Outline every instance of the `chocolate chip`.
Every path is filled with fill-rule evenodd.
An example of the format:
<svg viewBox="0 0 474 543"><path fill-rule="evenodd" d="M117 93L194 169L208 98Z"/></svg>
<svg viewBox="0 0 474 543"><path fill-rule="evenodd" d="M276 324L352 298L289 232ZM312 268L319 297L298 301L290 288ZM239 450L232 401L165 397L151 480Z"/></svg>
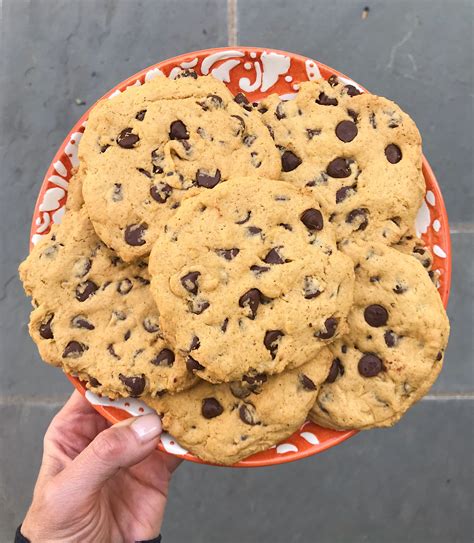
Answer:
<svg viewBox="0 0 474 543"><path fill-rule="evenodd" d="M147 222L140 224L134 224L130 225L125 228L124 237L126 243L131 246L143 246L146 242L144 236L148 228Z"/></svg>
<svg viewBox="0 0 474 543"><path fill-rule="evenodd" d="M332 98L328 96L323 92L319 93L319 97L315 102L320 105L327 106L336 106L338 105L338 101L336 98Z"/></svg>
<svg viewBox="0 0 474 543"><path fill-rule="evenodd" d="M77 315L71 318L71 326L75 328L91 330L95 330L95 327L87 318L82 315Z"/></svg>
<svg viewBox="0 0 474 543"><path fill-rule="evenodd" d="M77 285L75 293L76 299L81 302L86 301L89 297L93 296L98 289L99 288L97 284L90 280L84 282Z"/></svg>
<svg viewBox="0 0 474 543"><path fill-rule="evenodd" d="M159 354L151 360L151 363L156 366L168 367L172 367L175 360L175 356L173 352L169 349L166 348L161 350Z"/></svg>
<svg viewBox="0 0 474 543"><path fill-rule="evenodd" d="M395 164L399 162L402 158L402 153L400 149L397 145L393 144L389 144L385 149L385 155L387 159L391 164Z"/></svg>
<svg viewBox="0 0 474 543"><path fill-rule="evenodd" d="M376 283L380 281L380 277L378 276L371 276L369 279L370 282L372 283Z"/></svg>
<svg viewBox="0 0 474 543"><path fill-rule="evenodd" d="M243 141L244 145L250 148L255 141L256 139L256 136L254 135L248 135L244 137L242 141Z"/></svg>
<svg viewBox="0 0 474 543"><path fill-rule="evenodd" d="M285 230L292 231L293 229L291 225L287 223L279 223L279 226L283 227Z"/></svg>
<svg viewBox="0 0 474 543"><path fill-rule="evenodd" d="M305 390L312 391L316 391L317 387L313 381L307 376L304 374L300 374L299 378L302 385Z"/></svg>
<svg viewBox="0 0 474 543"><path fill-rule="evenodd" d="M113 316L116 320L121 321L126 320L126 314L122 311L114 310L112 313Z"/></svg>
<svg viewBox="0 0 474 543"><path fill-rule="evenodd" d="M406 292L408 289L409 288L405 285L400 284L396 284L396 286L392 289L394 293L398 294L402 294Z"/></svg>
<svg viewBox="0 0 474 543"><path fill-rule="evenodd" d="M245 121L244 120L241 116L237 115L231 115L231 117L236 119L238 124L236 126L234 130L234 134L236 137L240 136L245 133L246 127Z"/></svg>
<svg viewBox="0 0 474 543"><path fill-rule="evenodd" d="M127 330L124 335L124 340L127 341L128 341L128 340L131 336L131 331L129 330Z"/></svg>
<svg viewBox="0 0 474 543"><path fill-rule="evenodd" d="M200 341L198 337L197 336L193 336L189 349L189 351L199 349L200 345Z"/></svg>
<svg viewBox="0 0 474 543"><path fill-rule="evenodd" d="M230 390L233 396L239 399L243 399L247 397L251 394L251 390L248 387L237 381L236 382L232 382L229 384Z"/></svg>
<svg viewBox="0 0 474 543"><path fill-rule="evenodd" d="M153 199L159 203L165 203L172 193L172 189L170 185L163 183L158 184L160 185L153 185L150 189L150 194Z"/></svg>
<svg viewBox="0 0 474 543"><path fill-rule="evenodd" d="M74 265L73 266L73 272L75 277L84 277L90 270L92 265L92 261L88 258L84 257L75 261Z"/></svg>
<svg viewBox="0 0 474 543"><path fill-rule="evenodd" d="M169 136L171 140L178 140L189 139L189 134L186 125L180 120L176 120L171 123L170 127Z"/></svg>
<svg viewBox="0 0 474 543"><path fill-rule="evenodd" d="M336 204L340 203L343 201L349 196L351 191L353 191L353 188L349 186L344 186L337 190L336 195Z"/></svg>
<svg viewBox="0 0 474 543"><path fill-rule="evenodd" d="M349 96L351 97L362 94L361 93L361 91L359 91L354 85L348 84L344 86L344 88Z"/></svg>
<svg viewBox="0 0 474 543"><path fill-rule="evenodd" d="M219 109L223 108L224 104L222 98L217 95L211 94L210 94L201 102L197 102L202 108L205 111Z"/></svg>
<svg viewBox="0 0 474 543"><path fill-rule="evenodd" d="M220 256L224 258L229 261L232 260L239 254L240 250L237 248L233 248L229 249L217 249L215 252Z"/></svg>
<svg viewBox="0 0 474 543"><path fill-rule="evenodd" d="M54 335L52 331L51 324L52 321L54 317L54 314L52 314L47 316L46 320L41 323L39 327L39 332L40 336L44 339L54 339Z"/></svg>
<svg viewBox="0 0 474 543"><path fill-rule="evenodd" d="M247 211L247 212L246 216L242 219L236 222L235 224L239 224L240 225L244 224L250 220L251 215L251 211Z"/></svg>
<svg viewBox="0 0 474 543"><path fill-rule="evenodd" d="M193 271L185 275L180 279L182 286L189 292L196 295L198 291L198 286L197 281L201 273Z"/></svg>
<svg viewBox="0 0 474 543"><path fill-rule="evenodd" d="M375 129L377 128L376 116L374 112L373 112L369 114L369 121L372 127Z"/></svg>
<svg viewBox="0 0 474 543"><path fill-rule="evenodd" d="M370 326L375 327L379 327L383 326L387 323L388 319L388 313L386 309L382 306L378 304L373 304L366 307L364 311L364 316L365 320Z"/></svg>
<svg viewBox="0 0 474 543"><path fill-rule="evenodd" d="M198 170L196 174L195 181L198 186L210 189L214 188L221 180L221 174L219 169L217 169L214 175L210 175L206 173L202 170Z"/></svg>
<svg viewBox="0 0 474 543"><path fill-rule="evenodd" d="M319 129L306 129L307 138L310 140L314 139L313 138L321 133L321 130Z"/></svg>
<svg viewBox="0 0 474 543"><path fill-rule="evenodd" d="M147 279L141 276L137 275L133 278L143 285L146 286L150 284L150 280Z"/></svg>
<svg viewBox="0 0 474 543"><path fill-rule="evenodd" d="M242 295L239 299L239 305L241 308L248 307L250 310L249 319L254 320L256 316L258 307L261 303L267 303L271 300L264 296L260 290L256 288L252 288Z"/></svg>
<svg viewBox="0 0 474 543"><path fill-rule="evenodd" d="M252 236L260 234L262 231L262 229L254 226L251 226L247 228L247 232Z"/></svg>
<svg viewBox="0 0 474 543"><path fill-rule="evenodd" d="M396 334L392 331L391 330L387 330L384 334L384 339L387 346L388 347L393 347L395 346L397 342L397 338Z"/></svg>
<svg viewBox="0 0 474 543"><path fill-rule="evenodd" d="M108 351L114 358L119 359L121 359L120 358L119 354L118 356L114 349L113 344L109 344L107 348Z"/></svg>
<svg viewBox="0 0 474 543"><path fill-rule="evenodd" d="M318 287L318 286L314 281L313 277L307 275L304 279L304 287L303 285L304 295L305 299L313 299L317 297L321 294L321 292Z"/></svg>
<svg viewBox="0 0 474 543"><path fill-rule="evenodd" d="M142 376L124 376L123 374L119 374L119 378L122 383L128 388L130 392L132 397L136 397L140 396L143 392L145 388L146 380L145 382L145 377L142 373Z"/></svg>
<svg viewBox="0 0 474 543"><path fill-rule="evenodd" d="M284 104L280 102L277 106L275 112L275 117L279 120L286 118L286 115L283 110Z"/></svg>
<svg viewBox="0 0 474 543"><path fill-rule="evenodd" d="M257 416L255 406L252 404L248 403L240 406L239 411L239 416L242 421L243 422L248 425L255 425L260 424Z"/></svg>
<svg viewBox="0 0 474 543"><path fill-rule="evenodd" d="M257 373L253 375L248 375L244 374L242 378L242 380L246 382L250 387L253 392L255 392L262 384L266 382L268 378L266 374L264 373Z"/></svg>
<svg viewBox="0 0 474 543"><path fill-rule="evenodd" d="M353 120L355 124L358 120L358 113L352 109L348 109L347 112L347 113Z"/></svg>
<svg viewBox="0 0 474 543"><path fill-rule="evenodd" d="M122 295L126 295L127 294L132 290L133 286L132 282L127 278L125 278L118 283L117 288L117 292Z"/></svg>
<svg viewBox="0 0 474 543"><path fill-rule="evenodd" d="M159 331L160 330L157 318L156 320L151 317L145 317L143 321L143 326L146 331L150 333L155 333Z"/></svg>
<svg viewBox="0 0 474 543"><path fill-rule="evenodd" d="M315 334L316 337L320 339L326 340L331 338L335 335L338 323L338 319L333 317L327 318L324 323L325 331L320 331Z"/></svg>
<svg viewBox="0 0 474 543"><path fill-rule="evenodd" d="M225 333L227 329L229 320L227 317L223 322L221 326L221 329L223 333Z"/></svg>
<svg viewBox="0 0 474 543"><path fill-rule="evenodd" d="M137 171L142 174L146 176L148 178L152 178L152 175L146 170L142 168L137 168Z"/></svg>
<svg viewBox="0 0 474 543"><path fill-rule="evenodd" d="M338 359L337 357L333 359L328 375L325 381L327 383L332 383L336 380L339 375L343 375L345 370L339 358Z"/></svg>
<svg viewBox="0 0 474 543"><path fill-rule="evenodd" d="M322 230L324 223L322 214L319 210L312 208L306 210L301 214L300 219L303 224L310 230L314 230L318 231Z"/></svg>
<svg viewBox="0 0 474 543"><path fill-rule="evenodd" d="M258 108L258 112L262 114L266 113L268 110L269 109L263 106L262 106Z"/></svg>
<svg viewBox="0 0 474 543"><path fill-rule="evenodd" d="M205 369L205 367L200 364L197 360L190 356L186 359L186 366L188 371L192 372L197 371L201 371Z"/></svg>
<svg viewBox="0 0 474 543"><path fill-rule="evenodd" d="M344 354L348 353L347 352L347 345L343 344L341 347L341 352Z"/></svg>
<svg viewBox="0 0 474 543"><path fill-rule="evenodd" d="M242 105L247 105L250 103L244 94L239 92L234 98L234 100L237 104Z"/></svg>
<svg viewBox="0 0 474 543"><path fill-rule="evenodd" d="M111 146L109 144L105 144L101 146L100 147L100 152L103 153Z"/></svg>
<svg viewBox="0 0 474 543"><path fill-rule="evenodd" d="M272 360L276 357L276 353L278 348L278 340L285 335L281 330L268 330L265 334L264 341L264 345L270 352Z"/></svg>
<svg viewBox="0 0 474 543"><path fill-rule="evenodd" d="M359 225L355 231L361 231L365 230L368 225L368 209L364 208L356 208L348 213L346 217L346 223L352 224L358 221Z"/></svg>
<svg viewBox="0 0 474 543"><path fill-rule="evenodd" d="M260 266L256 265L252 265L250 268L251 271L257 276L270 270L270 268L268 267Z"/></svg>
<svg viewBox="0 0 474 543"><path fill-rule="evenodd" d="M199 315L203 313L206 309L210 307L210 303L208 301L204 300L194 300L192 304L192 308L191 310L193 314Z"/></svg>
<svg viewBox="0 0 474 543"><path fill-rule="evenodd" d="M207 419L211 419L216 417L222 414L224 410L222 406L217 399L213 398L204 398L202 402L201 412L203 417Z"/></svg>
<svg viewBox="0 0 474 543"><path fill-rule="evenodd" d="M443 355L442 351L439 351L436 358L436 361L440 361L442 359Z"/></svg>
<svg viewBox="0 0 474 543"><path fill-rule="evenodd" d="M101 386L102 385L97 379L93 377L89 377L89 382L90 386L95 387Z"/></svg>
<svg viewBox="0 0 474 543"><path fill-rule="evenodd" d="M118 202L123 200L123 197L122 184L118 183L114 183L114 188L113 186L111 198L113 202Z"/></svg>
<svg viewBox="0 0 474 543"><path fill-rule="evenodd" d="M147 110L141 110L135 115L135 119L139 121L143 121L145 117Z"/></svg>
<svg viewBox="0 0 474 543"><path fill-rule="evenodd" d="M295 154L291 151L287 150L282 154L281 158L282 172L289 172L295 170L303 161Z"/></svg>
<svg viewBox="0 0 474 543"><path fill-rule="evenodd" d="M334 74L330 76L327 81L331 86L332 87L334 87L338 85L339 83L338 77Z"/></svg>
<svg viewBox="0 0 474 543"><path fill-rule="evenodd" d="M361 375L368 378L373 377L379 374L384 368L382 360L379 357L372 353L365 353L359 361L358 366L358 370Z"/></svg>
<svg viewBox="0 0 474 543"><path fill-rule="evenodd" d="M189 78L196 79L198 78L198 75L194 70L190 69L186 69L179 72L175 79Z"/></svg>
<svg viewBox="0 0 474 543"><path fill-rule="evenodd" d="M129 127L121 131L116 140L118 145L123 148L128 149L133 148L140 139L138 135L132 133L133 128Z"/></svg>
<svg viewBox="0 0 474 543"><path fill-rule="evenodd" d="M337 157L328 164L326 171L329 176L335 178L345 178L351 176L350 162L345 158L341 157Z"/></svg>
<svg viewBox="0 0 474 543"><path fill-rule="evenodd" d="M88 348L83 344L76 341L70 341L66 346L62 354L62 358L79 358L84 352Z"/></svg>
<svg viewBox="0 0 474 543"><path fill-rule="evenodd" d="M356 124L351 121L346 120L339 122L337 126L335 131L337 136L341 141L346 142L350 142L357 136L358 130Z"/></svg>
<svg viewBox="0 0 474 543"><path fill-rule="evenodd" d="M284 261L280 255L277 248L272 248L267 254L264 258L263 261L268 264L282 264L285 262Z"/></svg>

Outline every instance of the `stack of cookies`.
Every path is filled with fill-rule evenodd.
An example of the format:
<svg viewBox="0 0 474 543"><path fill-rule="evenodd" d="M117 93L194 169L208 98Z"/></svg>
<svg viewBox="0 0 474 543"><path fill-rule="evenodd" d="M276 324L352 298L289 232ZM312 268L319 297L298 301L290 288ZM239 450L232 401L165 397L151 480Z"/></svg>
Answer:
<svg viewBox="0 0 474 543"><path fill-rule="evenodd" d="M362 93L336 79L303 83L295 100L283 101L275 94L254 105L242 94L234 97L221 81L185 70L174 80L161 77L95 105L79 147L80 166L70 183L66 215L35 247L19 270L26 292L34 299L29 330L44 360L83 380L93 392L111 397L140 397L163 416L163 425L178 442L204 460L227 465L276 444L296 431L307 419L332 429L363 429L392 425L429 390L440 371L450 327L435 285L430 253L412 231L425 187L421 169L421 139L413 121L390 100Z"/></svg>

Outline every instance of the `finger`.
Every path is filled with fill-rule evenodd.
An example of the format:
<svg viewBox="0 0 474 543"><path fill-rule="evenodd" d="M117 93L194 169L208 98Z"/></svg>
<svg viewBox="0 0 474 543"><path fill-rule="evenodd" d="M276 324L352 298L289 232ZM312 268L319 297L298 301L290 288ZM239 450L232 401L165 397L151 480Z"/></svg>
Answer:
<svg viewBox="0 0 474 543"><path fill-rule="evenodd" d="M78 494L83 497L92 495L98 491L108 479L114 476L119 469L132 466L140 462L145 458L155 449L162 428L160 418L154 413L135 418L128 419L103 431L56 477L59 486L63 485L64 491L73 494Z"/></svg>
<svg viewBox="0 0 474 543"><path fill-rule="evenodd" d="M67 461L71 459L71 449L78 448L78 436L83 437L90 434L90 439L78 449L83 448L101 431L107 427L105 419L97 413L89 403L79 392L75 390L66 403L52 420L44 437L43 457L38 479L42 480L51 478L64 468ZM77 429L76 425L80 423L80 429Z"/></svg>

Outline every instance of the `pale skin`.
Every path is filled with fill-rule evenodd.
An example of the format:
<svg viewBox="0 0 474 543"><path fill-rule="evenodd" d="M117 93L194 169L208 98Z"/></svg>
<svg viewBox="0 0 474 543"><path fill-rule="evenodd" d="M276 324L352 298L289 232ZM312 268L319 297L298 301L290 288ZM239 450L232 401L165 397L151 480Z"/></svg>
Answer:
<svg viewBox="0 0 474 543"><path fill-rule="evenodd" d="M157 415L151 414L136 418L131 418L112 427L78 392L74 392L66 404L54 418L45 434L43 459L34 492L33 499L22 526L21 533L33 543L76 543L103 542L124 543L153 539L160 533L171 475L181 461L177 458L155 450L161 431L161 421Z"/></svg>

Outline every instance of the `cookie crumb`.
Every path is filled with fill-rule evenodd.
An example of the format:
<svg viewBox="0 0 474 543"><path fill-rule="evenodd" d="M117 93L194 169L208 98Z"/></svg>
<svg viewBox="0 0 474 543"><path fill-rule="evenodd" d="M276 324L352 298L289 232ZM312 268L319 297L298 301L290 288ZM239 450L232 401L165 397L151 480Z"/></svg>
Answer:
<svg viewBox="0 0 474 543"><path fill-rule="evenodd" d="M361 16L362 21L363 20L367 19L367 18L369 14L370 8L369 6L365 6L363 9Z"/></svg>

